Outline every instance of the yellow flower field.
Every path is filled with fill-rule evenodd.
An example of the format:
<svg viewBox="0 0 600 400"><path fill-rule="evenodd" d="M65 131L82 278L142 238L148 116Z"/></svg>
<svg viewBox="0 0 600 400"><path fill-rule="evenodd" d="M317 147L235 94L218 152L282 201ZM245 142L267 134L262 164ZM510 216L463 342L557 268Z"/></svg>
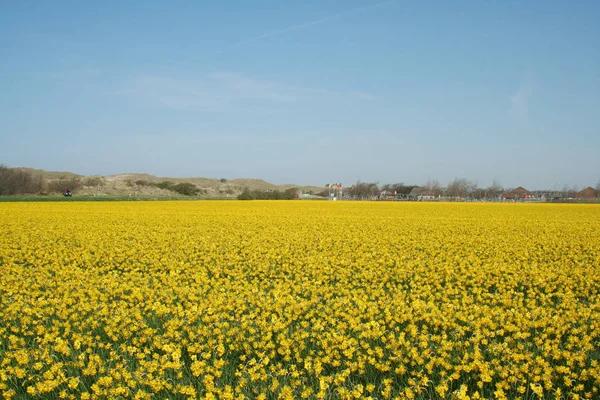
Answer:
<svg viewBox="0 0 600 400"><path fill-rule="evenodd" d="M42 398L63 399L137 398L277 399L428 398L600 398L600 207L595 205L404 203L278 201L186 201L181 202L61 203L0 203L0 396L6 399Z"/></svg>

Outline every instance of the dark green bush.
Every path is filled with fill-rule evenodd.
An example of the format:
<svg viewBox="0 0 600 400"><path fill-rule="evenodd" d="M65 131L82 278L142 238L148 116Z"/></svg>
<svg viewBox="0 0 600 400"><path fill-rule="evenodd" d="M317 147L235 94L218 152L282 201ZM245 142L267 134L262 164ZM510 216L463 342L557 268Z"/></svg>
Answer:
<svg viewBox="0 0 600 400"><path fill-rule="evenodd" d="M195 185L191 183L181 183L174 185L172 188L168 189L187 196L191 196L200 194L201 190Z"/></svg>
<svg viewBox="0 0 600 400"><path fill-rule="evenodd" d="M155 186L162 189L173 190L171 189L175 186L173 182L167 181L162 181L157 183L156 182Z"/></svg>
<svg viewBox="0 0 600 400"><path fill-rule="evenodd" d="M296 188L291 188L284 190L286 191L272 190L263 191L257 190L250 190L246 187L238 197L237 196L238 200L291 200L296 198L297 190Z"/></svg>

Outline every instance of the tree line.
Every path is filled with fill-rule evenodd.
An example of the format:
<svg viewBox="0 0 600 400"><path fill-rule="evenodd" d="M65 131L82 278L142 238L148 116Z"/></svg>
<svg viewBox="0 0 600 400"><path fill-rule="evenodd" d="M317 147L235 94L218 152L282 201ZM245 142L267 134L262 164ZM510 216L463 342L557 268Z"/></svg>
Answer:
<svg viewBox="0 0 600 400"><path fill-rule="evenodd" d="M474 181L464 178L455 178L444 187L436 180L429 180L423 185L406 184L402 183L386 184L380 186L378 182L363 182L359 181L352 186L343 188L344 197L349 197L355 199L365 199L377 196L384 192L402 196L414 195L415 196L424 196L443 197L447 199L462 199L467 198L475 200L492 199L499 198L502 194L512 190L503 187L498 181L494 180L492 184L485 187L481 187ZM534 190L533 193L537 194L546 193L554 194L560 197L575 197L578 191L577 187L570 187L566 185L561 189L549 190ZM325 190L319 194L328 197L329 191ZM600 179L594 188L600 192Z"/></svg>
<svg viewBox="0 0 600 400"><path fill-rule="evenodd" d="M49 180L44 178L41 174L33 170L22 168L10 168L4 165L0 164L0 195L26 195L52 193L61 193L64 189L77 190L84 186L91 186L95 187L104 185L104 178L97 176L82 177L74 175L67 175L54 179Z"/></svg>
<svg viewBox="0 0 600 400"><path fill-rule="evenodd" d="M456 198L465 198L467 197L475 199L494 198L499 196L504 192L504 188L496 181L491 185L485 188L478 187L477 183L464 178L456 178L443 188L438 180L429 180L423 185L408 184L402 183L386 184L379 186L378 182L359 182L349 187L344 189L344 194L352 198L361 199L372 197L378 195L384 191L391 194L404 196L413 195L421 195L437 197Z"/></svg>
<svg viewBox="0 0 600 400"><path fill-rule="evenodd" d="M294 199L298 197L298 189L294 187L287 189L283 191L275 190L250 190L249 188L245 188L242 192L237 198L239 200L290 200Z"/></svg>
<svg viewBox="0 0 600 400"><path fill-rule="evenodd" d="M0 195L14 195L38 193L42 192L45 186L45 183L41 176L26 170L17 168L9 168L3 165L0 165Z"/></svg>
<svg viewBox="0 0 600 400"><path fill-rule="evenodd" d="M470 198L476 200L497 198L507 190L497 181L486 187L479 187L477 182L464 178L454 178L446 187L442 187L439 181L430 179L424 185L406 184L402 182L381 185L377 182L364 182L358 181L352 186L343 188L344 197L348 197L356 199L369 199L384 192L402 196L419 195L457 199ZM10 168L0 163L0 195L21 195L51 193L59 193L68 188L73 191L77 190L84 186L91 187L105 186L104 178L99 176L82 177L75 175L62 176L56 179L48 180L34 170L19 168ZM204 194L204 190L191 183L175 183L168 181L154 183L146 180L127 181L130 187L152 186L189 196ZM274 190L251 190L247 188L237 197L242 200L261 199L292 199L297 197L298 188L290 188L284 191ZM574 197L578 191L576 187L565 186L560 189L533 192L553 193L561 197ZM329 188L317 194L325 197L329 197ZM600 179L594 188L600 192ZM227 181L221 178L221 182Z"/></svg>

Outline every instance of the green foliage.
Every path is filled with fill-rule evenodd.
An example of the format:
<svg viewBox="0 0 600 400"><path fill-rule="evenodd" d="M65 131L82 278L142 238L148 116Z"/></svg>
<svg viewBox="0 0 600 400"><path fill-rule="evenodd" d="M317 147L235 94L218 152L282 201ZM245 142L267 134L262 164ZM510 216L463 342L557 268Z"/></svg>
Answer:
<svg viewBox="0 0 600 400"><path fill-rule="evenodd" d="M253 193L247 188L245 188L240 195L238 195L237 199L240 200L254 200Z"/></svg>
<svg viewBox="0 0 600 400"><path fill-rule="evenodd" d="M135 184L141 187L142 186L152 186L152 182L151 182L147 180L140 179L135 181Z"/></svg>
<svg viewBox="0 0 600 400"><path fill-rule="evenodd" d="M413 189L419 187L415 185L407 185L403 183L395 183L393 184L389 184L383 185L381 189L383 190L390 191L388 192L399 194L406 195L410 194Z"/></svg>
<svg viewBox="0 0 600 400"><path fill-rule="evenodd" d="M169 190L173 190L171 189L175 186L173 182L167 181L162 181L157 183L154 185L158 188Z"/></svg>
<svg viewBox="0 0 600 400"><path fill-rule="evenodd" d="M155 184L155 186L159 188L168 190L184 195L189 196L193 196L198 195L204 192L194 184L187 182L175 184L169 181L163 181Z"/></svg>
<svg viewBox="0 0 600 400"><path fill-rule="evenodd" d="M190 196L197 195L201 193L201 190L195 185L191 183L185 182L187 183L181 183L174 185L172 188L168 189L174 191L183 195Z"/></svg>
<svg viewBox="0 0 600 400"><path fill-rule="evenodd" d="M296 198L298 192L297 188L289 188L284 191L274 190L260 191L262 190L252 190L245 188L242 193L238 196L238 200L291 200Z"/></svg>

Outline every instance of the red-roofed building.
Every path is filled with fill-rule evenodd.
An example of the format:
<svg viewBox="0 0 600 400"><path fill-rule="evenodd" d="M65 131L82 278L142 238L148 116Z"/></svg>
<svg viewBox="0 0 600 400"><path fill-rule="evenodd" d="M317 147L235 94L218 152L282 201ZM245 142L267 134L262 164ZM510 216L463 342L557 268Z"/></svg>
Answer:
<svg viewBox="0 0 600 400"><path fill-rule="evenodd" d="M576 198L581 199L594 199L599 197L600 192L597 190L591 187L587 187L581 191L576 194Z"/></svg>
<svg viewBox="0 0 600 400"><path fill-rule="evenodd" d="M518 200L531 199L535 198L535 195L531 192L520 186L517 188L503 194L502 195L503 198L507 200Z"/></svg>

